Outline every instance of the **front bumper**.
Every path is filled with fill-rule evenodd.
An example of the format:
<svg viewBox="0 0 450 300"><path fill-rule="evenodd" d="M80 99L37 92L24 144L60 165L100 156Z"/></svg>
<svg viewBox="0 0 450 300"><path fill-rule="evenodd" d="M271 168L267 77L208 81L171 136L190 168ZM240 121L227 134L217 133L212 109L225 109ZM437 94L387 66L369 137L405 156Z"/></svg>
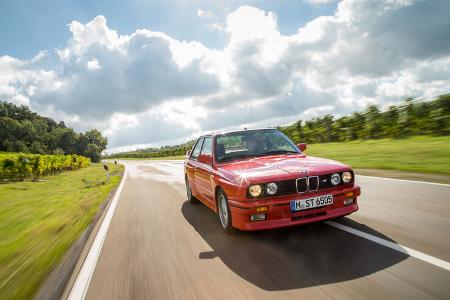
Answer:
<svg viewBox="0 0 450 300"><path fill-rule="evenodd" d="M348 215L358 210L357 198L360 194L360 187L355 185L350 187L344 187L328 189L306 194L297 194L273 198L260 199L251 201L229 201L232 218L233 227L243 230L259 230L284 227L316 222ZM328 194L333 194L333 204L327 206L296 212L290 212L290 201L314 197ZM250 215L258 213L255 208L267 205L266 219L263 221L250 221ZM344 200L352 198L354 203L348 205L344 205ZM353 191L353 196L347 196Z"/></svg>

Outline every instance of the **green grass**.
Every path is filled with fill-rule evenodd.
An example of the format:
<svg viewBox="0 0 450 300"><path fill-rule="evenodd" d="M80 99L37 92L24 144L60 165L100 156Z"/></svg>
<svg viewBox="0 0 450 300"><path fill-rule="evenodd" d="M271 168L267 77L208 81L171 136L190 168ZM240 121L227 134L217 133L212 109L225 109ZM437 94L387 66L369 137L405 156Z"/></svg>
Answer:
<svg viewBox="0 0 450 300"><path fill-rule="evenodd" d="M375 169L396 170L423 173L430 173L450 175L450 136L441 137L421 136L417 136L403 139L386 139L362 141L356 141L341 143L329 143L308 145L306 152L307 155L330 158L348 164L354 168L367 169Z"/></svg>
<svg viewBox="0 0 450 300"><path fill-rule="evenodd" d="M0 299L27 299L33 296L43 281L49 273L58 263L72 244L81 234L93 218L99 207L107 197L112 188L118 185L124 167L120 165L109 164L111 174L110 183L103 183L105 176L102 164L92 164L92 166L75 171L69 171L46 177L40 182L19 182L0 185Z"/></svg>
<svg viewBox="0 0 450 300"><path fill-rule="evenodd" d="M396 170L420 173L429 173L450 175L450 137L415 136L403 139L387 139L359 141L317 144L308 145L306 152L307 155L323 157L333 159L350 165L354 168L367 169ZM154 160L177 159L184 159L184 156L174 156L170 157L154 158Z"/></svg>

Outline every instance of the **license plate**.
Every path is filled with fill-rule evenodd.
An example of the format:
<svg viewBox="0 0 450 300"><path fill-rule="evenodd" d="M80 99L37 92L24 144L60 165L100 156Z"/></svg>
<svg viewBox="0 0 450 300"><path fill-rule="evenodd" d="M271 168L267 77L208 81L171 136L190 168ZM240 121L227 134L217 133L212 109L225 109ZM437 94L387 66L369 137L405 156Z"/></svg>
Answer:
<svg viewBox="0 0 450 300"><path fill-rule="evenodd" d="M311 198L299 200L293 200L291 201L290 206L291 212L293 212L307 209L320 207L332 204L333 202L333 196L330 194Z"/></svg>

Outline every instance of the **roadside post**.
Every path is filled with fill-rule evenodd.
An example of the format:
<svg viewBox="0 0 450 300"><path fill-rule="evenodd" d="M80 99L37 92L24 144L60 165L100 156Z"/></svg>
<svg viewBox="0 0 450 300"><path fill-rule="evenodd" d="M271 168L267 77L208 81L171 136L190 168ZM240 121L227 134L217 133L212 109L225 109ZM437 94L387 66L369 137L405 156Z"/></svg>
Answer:
<svg viewBox="0 0 450 300"><path fill-rule="evenodd" d="M104 164L103 166L106 174L106 181L104 182L108 183L110 180L110 175L108 166Z"/></svg>

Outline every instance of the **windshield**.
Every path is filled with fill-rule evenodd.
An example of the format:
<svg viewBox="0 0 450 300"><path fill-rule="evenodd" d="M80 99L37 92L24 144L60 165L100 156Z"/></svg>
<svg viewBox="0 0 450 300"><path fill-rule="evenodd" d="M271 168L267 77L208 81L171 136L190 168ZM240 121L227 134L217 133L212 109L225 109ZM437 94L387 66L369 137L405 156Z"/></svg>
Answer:
<svg viewBox="0 0 450 300"><path fill-rule="evenodd" d="M262 130L252 130L235 132L217 136L216 141L216 159L220 162L243 158L281 154L296 154L300 152L296 146L283 134L277 130L273 129L264 129Z"/></svg>

